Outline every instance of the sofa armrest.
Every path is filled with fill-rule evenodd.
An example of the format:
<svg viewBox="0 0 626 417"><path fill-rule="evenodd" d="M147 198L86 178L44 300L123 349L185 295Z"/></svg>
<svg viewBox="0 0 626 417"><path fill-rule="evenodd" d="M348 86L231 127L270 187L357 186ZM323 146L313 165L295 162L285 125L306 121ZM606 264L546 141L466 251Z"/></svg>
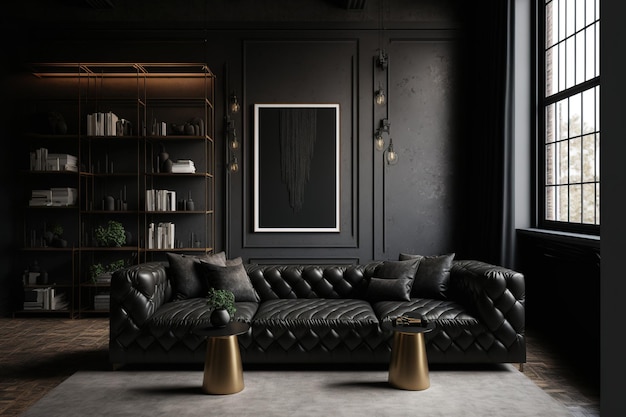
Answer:
<svg viewBox="0 0 626 417"><path fill-rule="evenodd" d="M501 338L508 339L524 333L525 329L525 279L523 274L510 269L474 260L455 260L451 268L450 285L450 297L459 302L487 326L489 330Z"/></svg>
<svg viewBox="0 0 626 417"><path fill-rule="evenodd" d="M141 326L150 318L153 313L171 297L171 286L167 277L165 264L157 262L151 262L132 266L116 271L112 276L110 292L110 343L114 342L124 345L130 344L139 334Z"/></svg>

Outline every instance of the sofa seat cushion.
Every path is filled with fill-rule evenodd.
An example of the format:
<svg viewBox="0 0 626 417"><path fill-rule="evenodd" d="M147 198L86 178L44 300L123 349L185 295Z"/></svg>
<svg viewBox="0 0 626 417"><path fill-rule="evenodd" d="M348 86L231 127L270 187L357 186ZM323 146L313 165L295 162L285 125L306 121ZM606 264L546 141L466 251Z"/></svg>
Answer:
<svg viewBox="0 0 626 417"><path fill-rule="evenodd" d="M393 333L387 326L394 318L408 312L420 313L425 318L435 322L435 328L430 332L424 334L428 356L428 360L434 363L453 363L486 362L494 358L504 363L509 360L509 351L516 352L520 341L514 332L503 332L509 336L502 338L498 338L473 316L466 311L460 304L451 301L415 298L408 302L395 302L383 301L374 304L373 308L380 318L387 345L392 349Z"/></svg>
<svg viewBox="0 0 626 417"><path fill-rule="evenodd" d="M385 341L381 340L377 317L368 301L353 299L316 299L277 299L262 302L252 323L252 336L254 344L248 353L256 358L270 357L276 360L292 361L333 362L344 359L364 361L372 359L377 348Z"/></svg>
<svg viewBox="0 0 626 417"><path fill-rule="evenodd" d="M367 301L355 299L278 299L265 301L261 304L254 320L257 323L267 325L279 324L290 326L336 326L347 325L351 327L359 327L364 325L377 324L378 320L371 306Z"/></svg>
<svg viewBox="0 0 626 417"><path fill-rule="evenodd" d="M468 313L464 307L458 303L452 301L421 298L413 298L409 301L381 301L373 303L373 308L377 316L383 325L390 322L395 318L409 312L420 313L424 319L437 322L439 324L448 324L461 326L465 326L478 323L477 319Z"/></svg>

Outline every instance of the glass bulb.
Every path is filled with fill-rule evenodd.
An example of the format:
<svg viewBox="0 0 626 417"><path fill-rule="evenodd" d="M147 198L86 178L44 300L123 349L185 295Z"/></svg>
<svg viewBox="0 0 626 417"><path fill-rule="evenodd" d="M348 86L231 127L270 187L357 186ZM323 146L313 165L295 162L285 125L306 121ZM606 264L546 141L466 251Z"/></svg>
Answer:
<svg viewBox="0 0 626 417"><path fill-rule="evenodd" d="M390 138L389 146L387 149L386 158L388 165L395 165L398 161L398 154L394 151L392 138Z"/></svg>
<svg viewBox="0 0 626 417"><path fill-rule="evenodd" d="M384 139L382 135L382 133L378 132L376 135L375 140L375 144L376 150L380 151L384 150Z"/></svg>
<svg viewBox="0 0 626 417"><path fill-rule="evenodd" d="M230 171L234 173L237 172L238 172L239 168L238 163L236 158L234 158L230 164L229 167Z"/></svg>
<svg viewBox="0 0 626 417"><path fill-rule="evenodd" d="M239 147L239 143L236 136L233 136L233 138L230 142L230 148L233 150L237 150Z"/></svg>
<svg viewBox="0 0 626 417"><path fill-rule="evenodd" d="M385 103L385 97L384 90L381 88L376 92L375 99L376 104L380 105L384 105Z"/></svg>
<svg viewBox="0 0 626 417"><path fill-rule="evenodd" d="M233 95L231 101L231 111L232 113L236 113L239 111L240 107L236 95Z"/></svg>

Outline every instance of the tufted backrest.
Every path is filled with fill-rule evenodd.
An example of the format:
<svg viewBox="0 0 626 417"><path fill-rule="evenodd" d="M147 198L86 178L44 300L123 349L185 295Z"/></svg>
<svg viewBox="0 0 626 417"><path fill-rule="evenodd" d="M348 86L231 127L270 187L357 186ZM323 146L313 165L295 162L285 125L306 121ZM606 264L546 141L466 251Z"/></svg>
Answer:
<svg viewBox="0 0 626 417"><path fill-rule="evenodd" d="M351 265L264 265L250 264L246 265L247 271L253 285L260 297L261 301L275 299L300 298L363 298L367 285L367 281L372 275L375 268L378 263L374 262L369 264Z"/></svg>

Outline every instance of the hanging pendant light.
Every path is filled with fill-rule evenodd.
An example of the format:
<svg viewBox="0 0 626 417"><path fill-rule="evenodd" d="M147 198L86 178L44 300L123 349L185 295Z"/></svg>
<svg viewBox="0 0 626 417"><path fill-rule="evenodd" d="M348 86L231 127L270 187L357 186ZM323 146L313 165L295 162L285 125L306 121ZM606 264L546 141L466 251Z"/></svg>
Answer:
<svg viewBox="0 0 626 417"><path fill-rule="evenodd" d="M229 168L230 172L234 173L238 172L239 169L238 160L236 156L233 156L229 165Z"/></svg>
<svg viewBox="0 0 626 417"><path fill-rule="evenodd" d="M236 130L233 126L232 130L231 139L229 143L230 144L230 148L234 151L238 149L239 147L239 143L237 137Z"/></svg>
<svg viewBox="0 0 626 417"><path fill-rule="evenodd" d="M375 100L376 104L381 105L381 106L385 104L386 99L384 90L381 83L380 85L379 83L379 88L376 92L375 96Z"/></svg>
<svg viewBox="0 0 626 417"><path fill-rule="evenodd" d="M387 164L389 165L393 165L397 164L398 160L398 154L394 151L392 139L391 137L389 140L389 145L386 151L386 156Z"/></svg>
<svg viewBox="0 0 626 417"><path fill-rule="evenodd" d="M379 128L376 132L375 137L375 146L376 150L381 151L385 150L384 149L385 142L383 137L382 132Z"/></svg>
<svg viewBox="0 0 626 417"><path fill-rule="evenodd" d="M230 107L231 113L236 113L238 112L240 108L240 104L239 103L235 92L234 91L231 95L230 102Z"/></svg>

